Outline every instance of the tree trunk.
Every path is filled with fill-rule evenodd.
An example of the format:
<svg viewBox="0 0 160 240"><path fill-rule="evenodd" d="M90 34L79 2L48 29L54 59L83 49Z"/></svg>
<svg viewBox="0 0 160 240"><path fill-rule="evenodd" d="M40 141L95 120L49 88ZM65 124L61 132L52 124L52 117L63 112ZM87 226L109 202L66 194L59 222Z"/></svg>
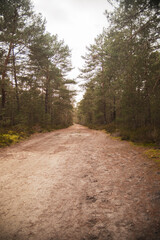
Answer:
<svg viewBox="0 0 160 240"><path fill-rule="evenodd" d="M106 107L106 100L105 91L105 87L104 78L102 84L102 89L103 103L103 110L104 124L108 123L107 122L107 118Z"/></svg>
<svg viewBox="0 0 160 240"><path fill-rule="evenodd" d="M106 108L106 103L104 98L103 108L104 122L105 125L107 123L107 119Z"/></svg>
<svg viewBox="0 0 160 240"><path fill-rule="evenodd" d="M16 94L17 108L18 113L20 110L19 95L18 87L17 78L16 69L15 58L14 51L14 47L12 48L13 58L13 70L14 74L15 86Z"/></svg>
<svg viewBox="0 0 160 240"><path fill-rule="evenodd" d="M46 85L45 100L45 112L46 114L49 113L49 95L50 81L48 71L47 73L46 81Z"/></svg>
<svg viewBox="0 0 160 240"><path fill-rule="evenodd" d="M5 60L2 73L2 80L1 87L2 99L1 104L2 108L5 108L6 98L5 82L5 79L7 67L9 60L11 52L12 46L12 42L10 42L8 53Z"/></svg>
<svg viewBox="0 0 160 240"><path fill-rule="evenodd" d="M48 88L46 86L45 99L45 112L47 115L48 111L48 100L49 96L48 92Z"/></svg>
<svg viewBox="0 0 160 240"><path fill-rule="evenodd" d="M116 100L114 95L113 104L114 104L113 107L113 121L115 121L116 117Z"/></svg>

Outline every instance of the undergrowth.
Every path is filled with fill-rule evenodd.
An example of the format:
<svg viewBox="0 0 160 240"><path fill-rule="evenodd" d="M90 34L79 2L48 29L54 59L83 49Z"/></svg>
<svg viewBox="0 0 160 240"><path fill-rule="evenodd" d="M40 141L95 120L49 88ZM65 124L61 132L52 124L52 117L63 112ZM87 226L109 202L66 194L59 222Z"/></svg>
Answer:
<svg viewBox="0 0 160 240"><path fill-rule="evenodd" d="M14 144L18 142L24 138L24 133L17 133L10 131L6 132L8 133L0 134L0 147L3 147L8 146L12 144Z"/></svg>
<svg viewBox="0 0 160 240"><path fill-rule="evenodd" d="M152 148L147 150L143 153L147 156L147 157L153 160L157 163L158 163L159 167L160 165L160 149L156 149Z"/></svg>
<svg viewBox="0 0 160 240"><path fill-rule="evenodd" d="M49 132L60 129L68 127L68 126L57 125L52 127L50 126L40 127L42 126L36 125L31 127L20 124L14 126L6 128L0 128L0 148L4 147L9 146L18 142L29 137L31 135L35 133L42 133Z"/></svg>

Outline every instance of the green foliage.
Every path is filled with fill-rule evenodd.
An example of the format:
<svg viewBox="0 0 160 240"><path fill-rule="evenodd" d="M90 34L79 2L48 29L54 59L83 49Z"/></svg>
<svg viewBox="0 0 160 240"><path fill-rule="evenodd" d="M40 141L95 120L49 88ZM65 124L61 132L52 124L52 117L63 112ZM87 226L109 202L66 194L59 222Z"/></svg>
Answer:
<svg viewBox="0 0 160 240"><path fill-rule="evenodd" d="M83 98L78 107L77 114L79 122L88 126L96 125L103 125L110 132L117 131L116 127L121 134L122 139L135 141L154 142L160 142L160 53L159 37L160 14L160 5L150 5L151 1L128 1L118 0L118 5L110 14L106 12L107 17L111 24L109 29L105 31L95 39L95 43L91 45L87 48L87 52L84 58L85 62L84 68L81 71L81 76L86 83L84 85L86 90Z"/></svg>
<svg viewBox="0 0 160 240"><path fill-rule="evenodd" d="M158 149L150 148L152 149L149 149L144 152L146 156L153 160L154 161L160 166L160 150Z"/></svg>
<svg viewBox="0 0 160 240"><path fill-rule="evenodd" d="M150 149L146 151L145 150L145 154L151 158L154 158L160 161L160 150L158 149Z"/></svg>
<svg viewBox="0 0 160 240"><path fill-rule="evenodd" d="M115 133L117 131L117 127L115 123L113 122L110 123L105 126L105 130L110 133Z"/></svg>
<svg viewBox="0 0 160 240"><path fill-rule="evenodd" d="M160 141L160 130L158 133L158 130L153 129L152 130L150 126L146 127L144 127L138 128L134 130L128 129L121 129L120 131L120 135L123 141L124 140L130 140L134 142L152 143L159 143Z"/></svg>
<svg viewBox="0 0 160 240"><path fill-rule="evenodd" d="M8 133L4 134L0 134L0 147L8 146L12 144L14 144L18 142L22 139L22 135L16 134L14 132L10 131Z"/></svg>
<svg viewBox="0 0 160 240"><path fill-rule="evenodd" d="M50 130L58 126L64 127L72 124L72 99L73 93L66 85L71 84L75 84L74 80L66 78L66 74L72 69L70 60L71 56L69 48L63 41L59 40L57 35L52 35L45 31L45 22L41 15L37 15L34 13L32 5L29 0L2 0L0 8L0 42L3 47L3 52L0 47L0 72L1 76L0 81L0 103L0 128L11 129L20 127L21 130L24 126L24 131L27 135L33 132L36 125L41 129L46 129ZM7 135L2 137L7 139ZM8 141L15 141L13 140L5 140Z"/></svg>

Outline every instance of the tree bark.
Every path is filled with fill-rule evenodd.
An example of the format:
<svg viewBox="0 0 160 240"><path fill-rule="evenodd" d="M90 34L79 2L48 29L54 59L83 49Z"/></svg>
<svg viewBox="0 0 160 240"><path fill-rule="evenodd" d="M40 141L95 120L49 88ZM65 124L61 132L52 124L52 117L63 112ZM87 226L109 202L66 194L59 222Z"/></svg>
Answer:
<svg viewBox="0 0 160 240"><path fill-rule="evenodd" d="M49 74L47 73L46 81L46 85L45 100L45 112L46 114L49 113L49 93L50 83Z"/></svg>
<svg viewBox="0 0 160 240"><path fill-rule="evenodd" d="M20 109L19 94L18 87L17 78L16 67L15 60L14 47L12 48L13 58L13 69L15 84L16 96L17 106L17 110L19 113Z"/></svg>
<svg viewBox="0 0 160 240"><path fill-rule="evenodd" d="M46 86L45 99L45 112L47 115L48 111L48 99L49 95L48 92L48 88Z"/></svg>
<svg viewBox="0 0 160 240"><path fill-rule="evenodd" d="M116 100L114 95L113 104L114 104L113 109L113 121L117 120L116 119Z"/></svg>
<svg viewBox="0 0 160 240"><path fill-rule="evenodd" d="M11 52L12 46L12 42L10 42L8 53L5 60L2 73L2 80L1 87L2 99L1 104L2 108L5 108L6 98L5 82L5 79L7 67L9 60Z"/></svg>

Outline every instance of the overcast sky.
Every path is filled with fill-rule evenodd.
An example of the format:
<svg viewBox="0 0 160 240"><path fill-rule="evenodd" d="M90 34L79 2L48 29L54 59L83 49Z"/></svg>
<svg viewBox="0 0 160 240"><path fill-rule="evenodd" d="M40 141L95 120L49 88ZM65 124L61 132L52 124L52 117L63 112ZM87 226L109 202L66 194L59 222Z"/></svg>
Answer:
<svg viewBox="0 0 160 240"><path fill-rule="evenodd" d="M82 55L85 55L86 50L85 48L94 42L94 38L99 34L102 33L103 27L107 27L107 20L104 14L105 10L109 7L107 1L108 0L32 0L35 7L35 11L38 13L42 13L43 17L45 17L47 21L47 31L53 34L58 34L59 40L64 39L65 44L67 44L72 51L72 63L75 68L70 75L71 77L76 78L79 73L78 68L82 67L83 61L81 58ZM80 98L80 96L77 96L78 101Z"/></svg>

